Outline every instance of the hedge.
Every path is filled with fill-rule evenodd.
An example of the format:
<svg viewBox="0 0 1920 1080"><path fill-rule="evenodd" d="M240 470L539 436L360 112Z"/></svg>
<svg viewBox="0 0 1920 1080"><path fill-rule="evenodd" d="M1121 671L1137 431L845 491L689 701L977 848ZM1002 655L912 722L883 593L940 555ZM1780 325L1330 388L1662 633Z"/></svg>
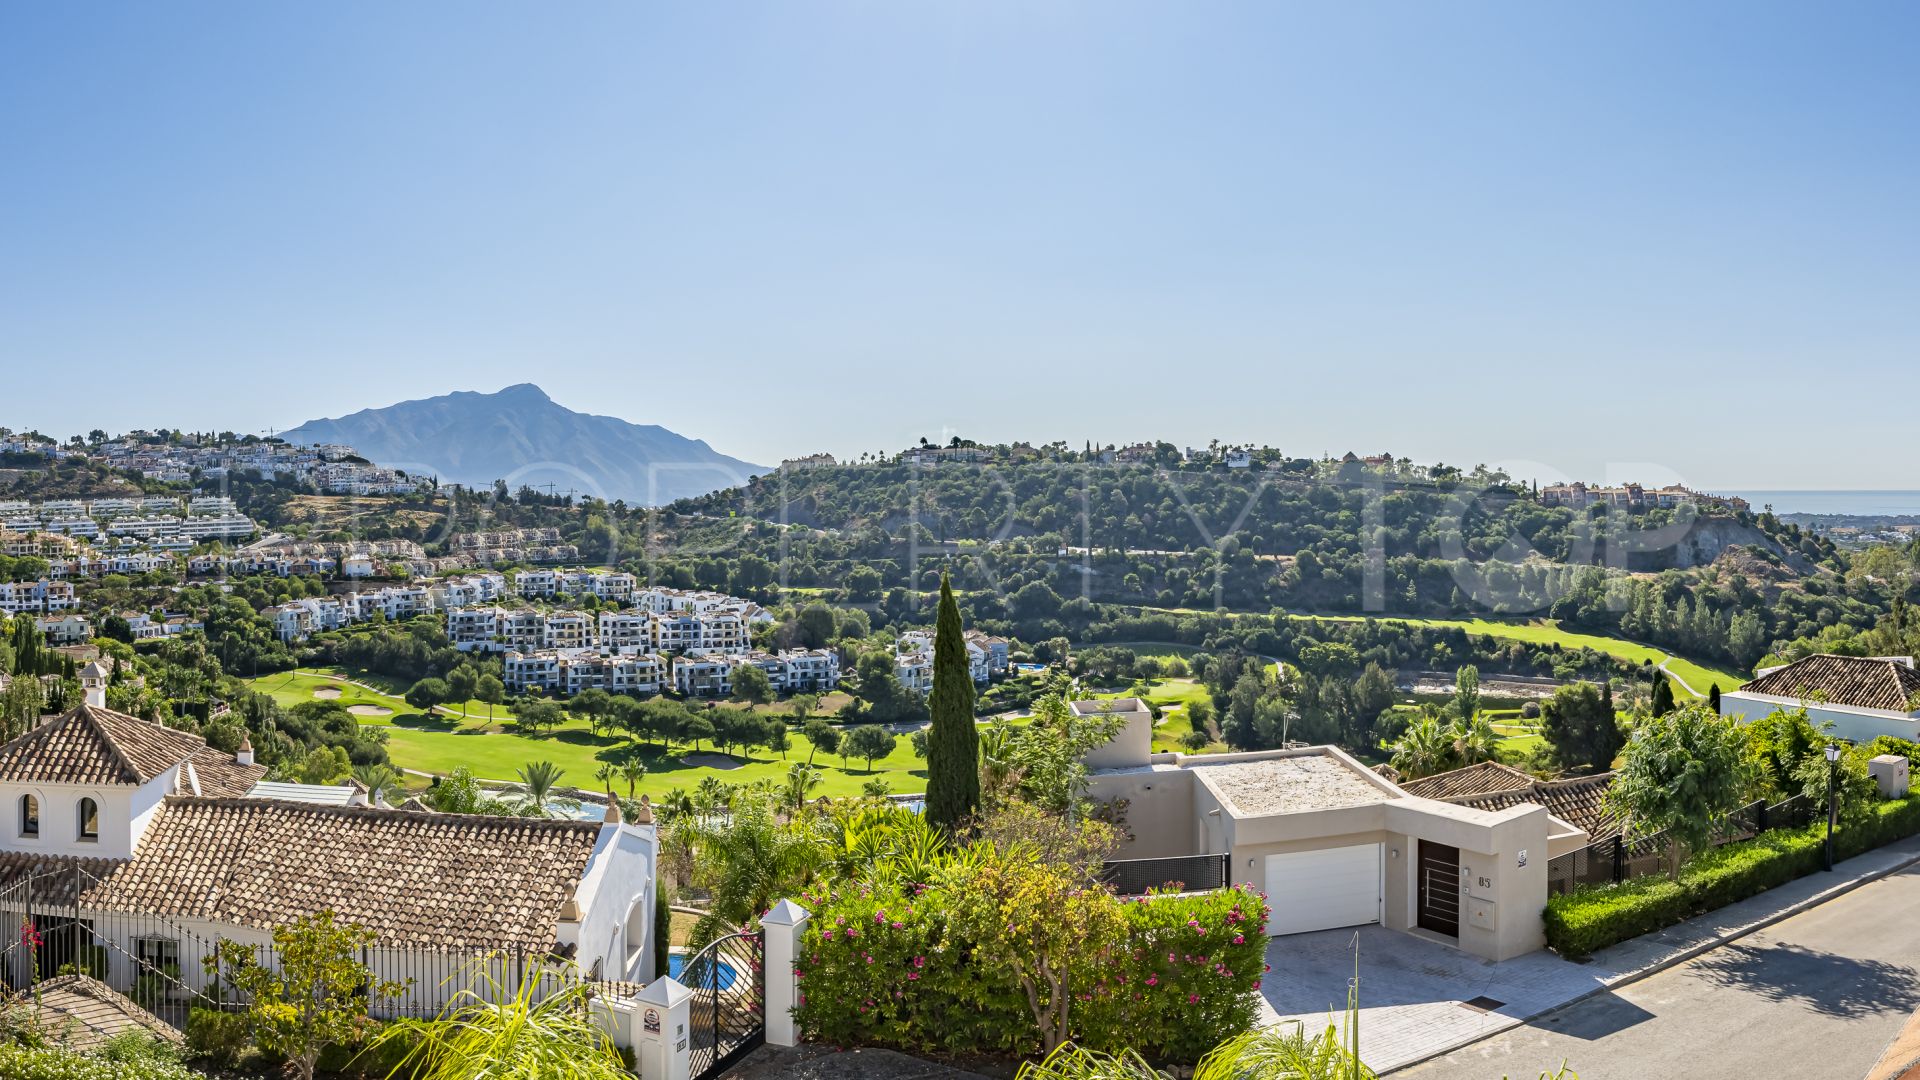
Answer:
<svg viewBox="0 0 1920 1080"><path fill-rule="evenodd" d="M1583 960L1602 948L1664 928L1765 891L1824 867L1825 821L1805 828L1774 830L1748 841L1724 845L1688 859L1677 882L1665 875L1649 876L1618 884L1588 887L1550 898L1543 914L1548 946L1568 959ZM1858 819L1843 823L1835 835L1836 859L1844 859L1920 832L1920 794L1875 804Z"/></svg>
<svg viewBox="0 0 1920 1080"><path fill-rule="evenodd" d="M959 1055L1036 1053L1041 1047L1040 1034L1021 988L993 965L978 962L974 956L1007 947L1003 942L962 940L952 931L942 892L851 888L810 898L813 908L797 965L801 992L794 1016L811 1040L842 1046L862 1045ZM1082 1046L1109 1051L1129 1046L1158 1059L1192 1063L1222 1038L1250 1027L1256 1010L1267 941L1265 900L1252 891L1229 889L1209 893L1107 901L1123 908L1124 939L1101 946L1113 960L1095 980L1074 988L1073 1039Z"/></svg>

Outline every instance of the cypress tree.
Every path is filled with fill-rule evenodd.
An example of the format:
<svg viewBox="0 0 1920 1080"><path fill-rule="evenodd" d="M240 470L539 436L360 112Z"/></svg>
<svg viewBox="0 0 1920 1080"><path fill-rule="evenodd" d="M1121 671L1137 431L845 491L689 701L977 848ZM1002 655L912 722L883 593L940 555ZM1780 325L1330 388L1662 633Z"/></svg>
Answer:
<svg viewBox="0 0 1920 1080"><path fill-rule="evenodd" d="M1670 680L1663 675L1657 674L1652 696L1651 712L1654 717L1664 716L1674 711L1676 703Z"/></svg>
<svg viewBox="0 0 1920 1080"><path fill-rule="evenodd" d="M1714 711L1717 715L1721 713L1721 691L1716 682L1710 686L1709 702Z"/></svg>
<svg viewBox="0 0 1920 1080"><path fill-rule="evenodd" d="M979 803L978 736L974 718L974 692L960 616L948 577L943 572L934 646L933 679L929 702L931 724L927 739L928 780L925 813L931 823L950 832L975 813Z"/></svg>

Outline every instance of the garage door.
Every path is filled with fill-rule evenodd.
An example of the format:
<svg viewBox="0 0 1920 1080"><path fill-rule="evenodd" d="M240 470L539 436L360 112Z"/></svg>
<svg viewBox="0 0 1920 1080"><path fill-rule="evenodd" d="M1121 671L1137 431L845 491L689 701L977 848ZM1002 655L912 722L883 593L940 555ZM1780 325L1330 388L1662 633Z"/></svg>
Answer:
<svg viewBox="0 0 1920 1080"><path fill-rule="evenodd" d="M1369 844L1267 856L1265 878L1270 911L1268 931L1274 936L1379 922L1381 890L1381 844Z"/></svg>

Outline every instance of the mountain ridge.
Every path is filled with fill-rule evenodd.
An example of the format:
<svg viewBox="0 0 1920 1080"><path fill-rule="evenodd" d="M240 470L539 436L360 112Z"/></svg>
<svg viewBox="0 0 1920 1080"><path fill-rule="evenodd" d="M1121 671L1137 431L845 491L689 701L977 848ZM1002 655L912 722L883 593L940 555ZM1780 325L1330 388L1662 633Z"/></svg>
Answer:
<svg viewBox="0 0 1920 1080"><path fill-rule="evenodd" d="M504 479L510 488L553 486L612 500L656 504L736 486L770 469L717 452L704 440L684 437L660 425L638 424L616 417L579 412L560 405L534 383L518 383L491 393L467 390L364 409L339 417L310 420L281 434L287 441L301 444L338 443L352 446L363 456L381 465L437 476L443 481L481 489Z"/></svg>

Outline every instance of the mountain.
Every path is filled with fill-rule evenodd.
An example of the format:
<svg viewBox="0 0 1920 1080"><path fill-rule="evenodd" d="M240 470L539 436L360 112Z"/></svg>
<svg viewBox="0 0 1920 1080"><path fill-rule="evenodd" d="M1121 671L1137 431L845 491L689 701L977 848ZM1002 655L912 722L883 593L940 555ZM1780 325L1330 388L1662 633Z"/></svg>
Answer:
<svg viewBox="0 0 1920 1080"><path fill-rule="evenodd" d="M738 485L770 469L718 453L702 441L687 438L661 427L573 411L556 403L534 384L519 384L491 394L465 391L361 411L340 418L313 420L280 434L289 442L301 444L344 443L378 464L484 490L502 479L513 489L547 486L638 504L658 504Z"/></svg>

